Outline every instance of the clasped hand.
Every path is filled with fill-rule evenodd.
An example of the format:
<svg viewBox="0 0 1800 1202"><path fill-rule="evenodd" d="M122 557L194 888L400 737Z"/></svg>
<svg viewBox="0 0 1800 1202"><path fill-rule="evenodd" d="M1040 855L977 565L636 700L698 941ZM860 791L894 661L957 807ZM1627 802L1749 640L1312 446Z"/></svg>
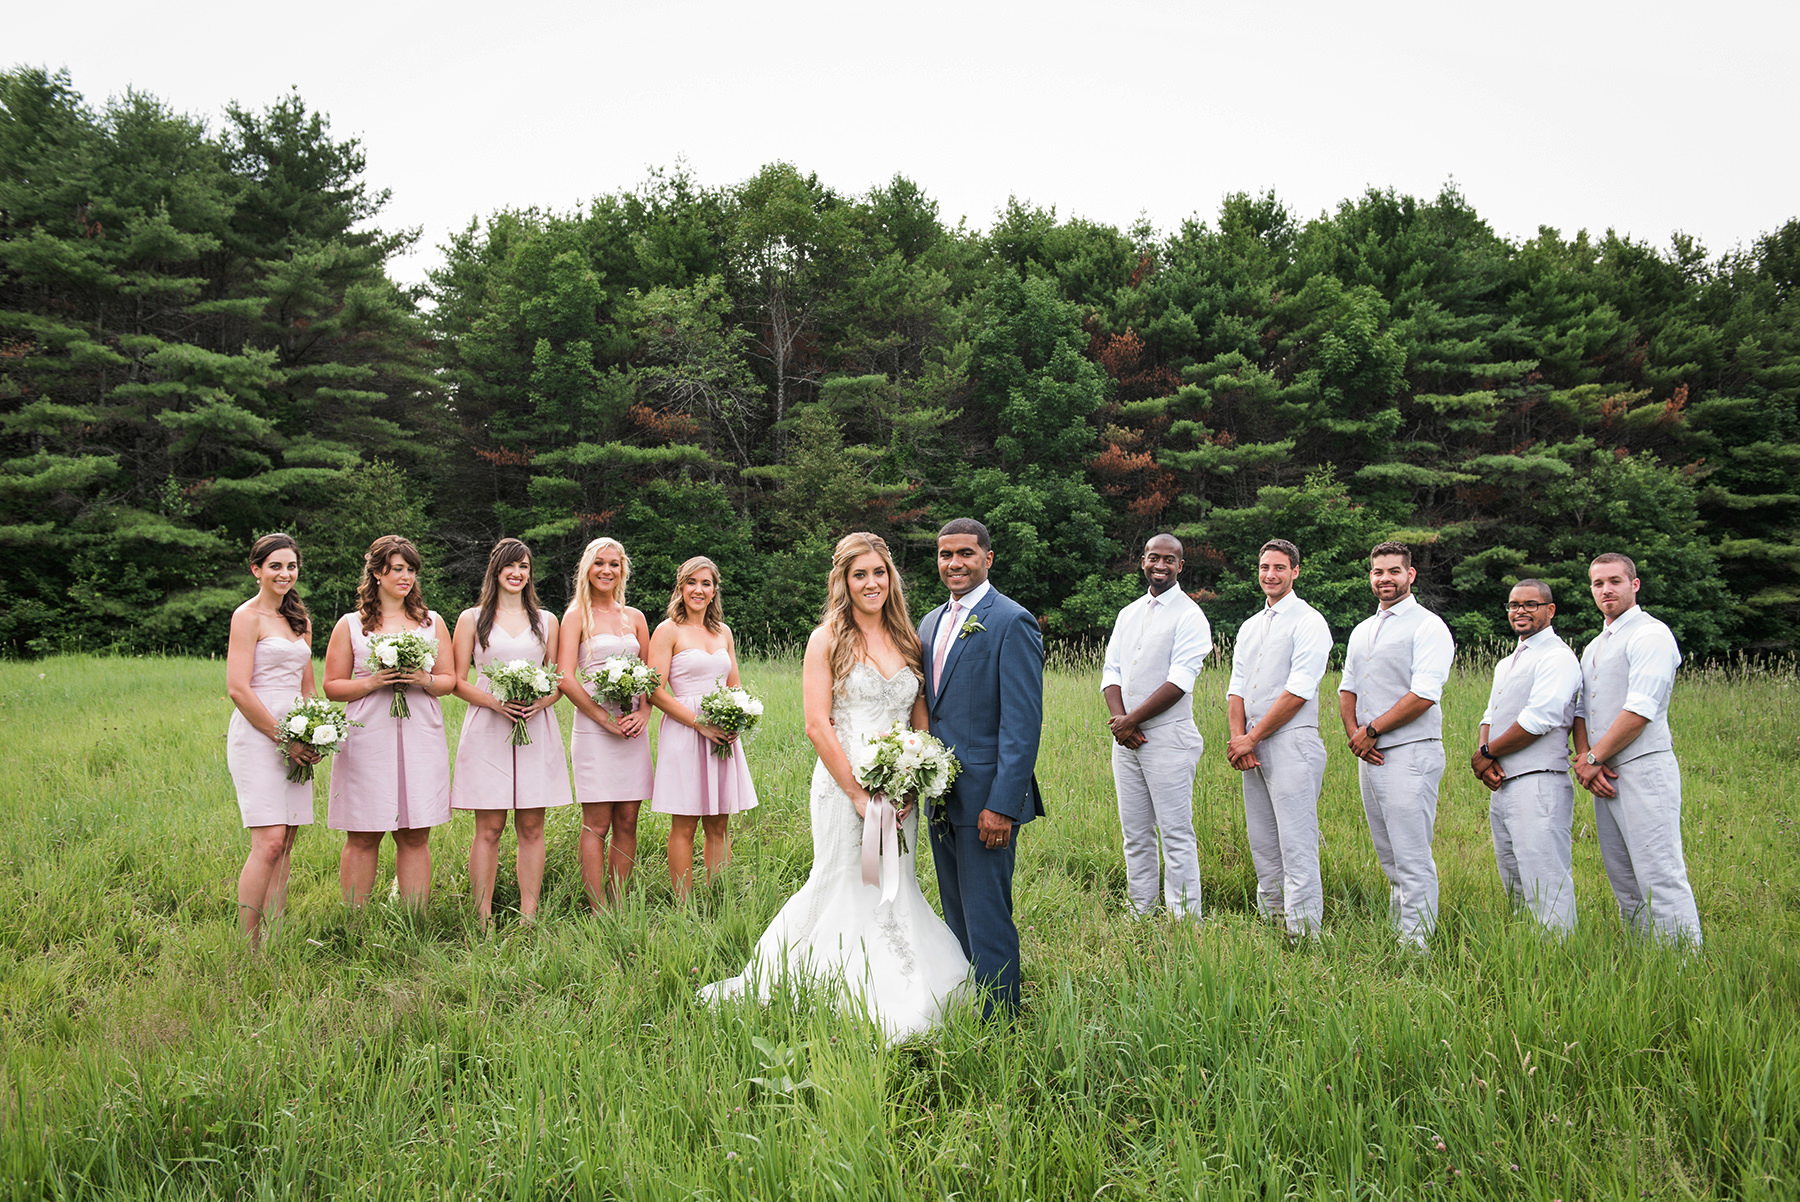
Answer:
<svg viewBox="0 0 1800 1202"><path fill-rule="evenodd" d="M1591 765L1584 762L1576 762L1575 771L1577 779L1585 789L1598 798L1609 799L1617 796L1617 791L1611 782L1617 778L1618 772L1603 762Z"/></svg>
<svg viewBox="0 0 1800 1202"><path fill-rule="evenodd" d="M1255 752L1257 740L1247 732L1230 738L1227 745L1227 755L1230 766L1238 771L1247 771L1261 767L1260 761Z"/></svg>
<svg viewBox="0 0 1800 1202"><path fill-rule="evenodd" d="M1384 758L1376 745L1376 740L1368 734L1366 725L1346 732L1350 750L1359 758L1374 766L1381 766L1384 762Z"/></svg>
<svg viewBox="0 0 1800 1202"><path fill-rule="evenodd" d="M1470 763L1471 769L1477 778L1490 792L1498 790L1504 782L1505 774L1498 761L1485 757L1478 751L1472 755Z"/></svg>
<svg viewBox="0 0 1800 1202"><path fill-rule="evenodd" d="M1127 749L1138 749L1147 743L1147 737L1127 715L1114 715L1109 718L1109 729L1116 742Z"/></svg>

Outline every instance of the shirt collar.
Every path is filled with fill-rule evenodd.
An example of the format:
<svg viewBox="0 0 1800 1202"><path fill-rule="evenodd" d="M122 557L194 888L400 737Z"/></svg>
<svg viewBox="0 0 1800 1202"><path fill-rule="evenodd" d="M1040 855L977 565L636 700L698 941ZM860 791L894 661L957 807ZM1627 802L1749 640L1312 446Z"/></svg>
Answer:
<svg viewBox="0 0 1800 1202"><path fill-rule="evenodd" d="M1148 590L1140 597L1139 603L1147 607L1153 599L1158 608L1168 608L1178 606L1182 600L1193 605L1192 601L1178 583L1159 596L1152 595Z"/></svg>
<svg viewBox="0 0 1800 1202"><path fill-rule="evenodd" d="M960 612L966 613L979 604L991 587L991 581L983 581L980 585L964 595L957 603L960 607Z"/></svg>
<svg viewBox="0 0 1800 1202"><path fill-rule="evenodd" d="M1527 648L1538 649L1563 642L1552 626L1546 626L1545 628L1522 640L1520 645Z"/></svg>
<svg viewBox="0 0 1800 1202"><path fill-rule="evenodd" d="M1271 605L1265 597L1264 611L1272 610L1279 614L1283 614L1290 610L1296 605L1300 603L1300 599L1294 590L1290 589L1280 600Z"/></svg>
<svg viewBox="0 0 1800 1202"><path fill-rule="evenodd" d="M1642 606L1635 604L1605 625L1604 630L1611 633L1621 632L1635 622L1642 614Z"/></svg>
<svg viewBox="0 0 1800 1202"><path fill-rule="evenodd" d="M1410 607L1417 605L1417 598L1410 592L1406 597L1388 608L1387 612L1398 617ZM1378 605L1377 616L1382 612Z"/></svg>

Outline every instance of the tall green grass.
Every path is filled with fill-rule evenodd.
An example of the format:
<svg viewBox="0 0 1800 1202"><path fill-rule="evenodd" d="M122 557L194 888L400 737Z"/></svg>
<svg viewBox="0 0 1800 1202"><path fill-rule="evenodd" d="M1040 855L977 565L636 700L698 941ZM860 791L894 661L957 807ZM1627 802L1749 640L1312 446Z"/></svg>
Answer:
<svg viewBox="0 0 1800 1202"><path fill-rule="evenodd" d="M1429 960L1399 954L1385 924L1386 888L1368 841L1349 757L1336 737L1321 807L1328 938L1293 950L1256 917L1237 777L1222 760L1224 671L1201 677L1199 718L1208 743L1196 792L1208 920L1199 927L1127 920L1103 712L1090 663L1053 665L1040 773L1051 815L1024 832L1016 883L1027 1005L1010 1029L958 1017L937 1038L891 1049L810 996L711 1011L694 1004L694 986L738 971L757 935L810 867L806 791L813 755L801 732L796 662L749 662L745 677L771 704L750 754L764 805L735 823L731 871L680 907L667 887L662 818L646 815L640 867L625 905L596 919L586 914L575 862L576 813L553 813L542 922L520 927L509 861L501 867L499 933L480 936L463 895L471 820L462 814L433 836L435 897L420 914L380 902L353 913L338 903L336 836L319 821L299 838L288 914L263 956L246 958L235 932L235 878L246 848L225 768L222 662L66 657L0 666L0 1197L1011 1198L1791 1198L1800 1192L1800 896L1794 798L1800 787L1800 680L1791 666L1694 672L1678 685L1674 717L1686 778L1686 846L1708 944L1687 957L1625 935L1599 866L1590 813L1577 804L1578 933L1556 943L1506 911L1494 875L1483 792L1461 766L1487 692L1484 672L1459 670L1445 699L1450 751L1436 842L1445 906Z"/></svg>

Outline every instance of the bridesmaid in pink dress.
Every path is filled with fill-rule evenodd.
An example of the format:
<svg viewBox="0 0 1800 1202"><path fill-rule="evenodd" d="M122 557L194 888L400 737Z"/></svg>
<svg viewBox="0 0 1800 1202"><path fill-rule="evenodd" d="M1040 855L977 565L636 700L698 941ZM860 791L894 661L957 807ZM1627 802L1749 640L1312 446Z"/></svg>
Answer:
<svg viewBox="0 0 1800 1202"><path fill-rule="evenodd" d="M278 723L297 697L315 694L309 613L295 589L300 568L299 548L291 537L277 532L258 539L249 553L249 571L259 584L258 594L238 607L231 619L227 658L227 689L235 707L228 728L226 761L235 786L243 824L251 833L251 850L238 879L239 924L253 949L260 944L263 919L279 917L284 905L292 852L299 826L312 823L312 783L292 783L285 778L290 763L317 763L321 756L299 744L283 755Z"/></svg>
<svg viewBox="0 0 1800 1202"><path fill-rule="evenodd" d="M365 725L353 728L333 764L328 804L328 827L347 833L340 861L340 881L346 905L361 906L373 890L382 836L391 832L395 842L397 891L410 903L422 905L430 894L429 830L449 820L449 761L442 710L437 699L453 690L449 634L441 618L427 608L416 584L421 560L414 544L399 535L377 538L366 554L358 594L358 611L340 617L333 630L325 657L324 693L332 700L348 703L348 717ZM432 667L407 673L392 668L371 673L367 665L372 636L412 630L435 642L440 650ZM393 687L407 685L410 718L389 716Z"/></svg>
<svg viewBox="0 0 1800 1202"><path fill-rule="evenodd" d="M734 735L699 721L698 708L704 696L718 684L739 685L739 673L732 630L723 623L718 569L709 558L693 557L682 565L663 621L652 636L647 662L661 673L664 682L651 699L662 710L652 809L672 816L668 845L669 872L676 896L685 899L691 888L693 849L696 825L704 830L703 858L708 880L729 861L728 815L755 807L757 800L743 749ZM730 746L730 757L714 755L714 746Z"/></svg>
<svg viewBox="0 0 1800 1202"><path fill-rule="evenodd" d="M502 702L489 691L485 674L474 684L467 680L470 667L520 660L556 666L557 621L539 606L532 577L530 551L522 541L502 538L491 551L478 605L461 613L454 633L455 692L469 703L456 755L451 795L452 808L475 811L475 834L469 853L469 880L482 929L489 928L501 838L509 808L514 814L521 918L534 922L538 910L545 863L545 808L572 804L560 726L551 710L561 694L554 692L531 703ZM525 718L531 743L513 747L511 737L515 720Z"/></svg>
<svg viewBox="0 0 1800 1202"><path fill-rule="evenodd" d="M571 740L576 797L583 807L578 859L591 908L595 910L620 896L635 863L639 807L652 793L652 760L647 731L648 703L641 698L622 714L597 703L580 680L580 673L615 655L632 655L648 661L649 633L644 614L625 604L631 561L618 540L603 537L588 543L575 574L572 600L563 620L558 662L570 666L560 687L576 709Z"/></svg>

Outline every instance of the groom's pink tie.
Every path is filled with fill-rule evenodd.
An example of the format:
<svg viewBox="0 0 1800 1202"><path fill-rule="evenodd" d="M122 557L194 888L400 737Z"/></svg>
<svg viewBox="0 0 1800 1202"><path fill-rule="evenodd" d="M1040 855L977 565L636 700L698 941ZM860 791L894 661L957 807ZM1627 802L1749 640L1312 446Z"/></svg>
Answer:
<svg viewBox="0 0 1800 1202"><path fill-rule="evenodd" d="M954 638L956 620L960 610L960 601L953 597L934 649L933 672L933 683L934 695L941 690L943 670L949 647Z"/></svg>

